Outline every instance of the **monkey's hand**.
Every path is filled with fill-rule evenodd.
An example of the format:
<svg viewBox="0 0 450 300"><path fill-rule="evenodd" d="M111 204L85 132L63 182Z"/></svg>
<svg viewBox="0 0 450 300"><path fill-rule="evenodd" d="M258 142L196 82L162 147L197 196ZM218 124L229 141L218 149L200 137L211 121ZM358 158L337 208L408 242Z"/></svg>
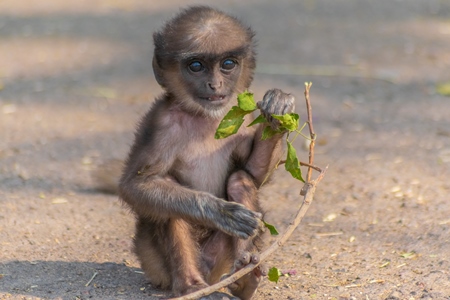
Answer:
<svg viewBox="0 0 450 300"><path fill-rule="evenodd" d="M272 129L276 130L280 124L279 120L273 118L272 114L278 115L282 115L294 112L295 106L295 98L291 94L285 93L278 89L272 89L267 91L263 98L263 100L257 103L258 108L260 109L261 113L271 125Z"/></svg>
<svg viewBox="0 0 450 300"><path fill-rule="evenodd" d="M250 210L243 205L238 203L225 201L219 201L220 205L212 220L211 220L218 229L230 235L245 239L255 236L259 232L257 231L264 226L261 220L262 216L261 214Z"/></svg>

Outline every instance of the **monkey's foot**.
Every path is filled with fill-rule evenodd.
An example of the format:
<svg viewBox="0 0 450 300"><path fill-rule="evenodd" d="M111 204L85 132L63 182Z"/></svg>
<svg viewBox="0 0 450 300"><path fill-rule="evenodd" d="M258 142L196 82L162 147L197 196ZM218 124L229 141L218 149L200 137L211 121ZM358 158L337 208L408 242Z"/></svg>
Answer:
<svg viewBox="0 0 450 300"><path fill-rule="evenodd" d="M211 294L200 298L199 300L239 300L241 299L232 296L228 294L220 292L215 292Z"/></svg>
<svg viewBox="0 0 450 300"><path fill-rule="evenodd" d="M267 275L267 269L264 265L260 265L249 273L245 275L233 283L228 286L232 294L238 297L243 300L248 300L253 296L257 289L262 277ZM233 273L241 269L247 265L251 263L257 263L260 261L259 254L252 254L249 252L243 252L236 261Z"/></svg>

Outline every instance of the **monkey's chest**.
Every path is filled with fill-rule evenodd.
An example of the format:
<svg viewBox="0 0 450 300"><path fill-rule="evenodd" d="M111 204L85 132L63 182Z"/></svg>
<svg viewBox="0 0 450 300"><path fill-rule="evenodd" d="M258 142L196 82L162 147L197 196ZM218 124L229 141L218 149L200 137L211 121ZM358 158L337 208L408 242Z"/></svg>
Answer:
<svg viewBox="0 0 450 300"><path fill-rule="evenodd" d="M195 143L191 142L186 148L182 156L178 157L179 163L176 172L181 183L196 190L209 192L219 197L223 197L225 194L225 188L227 177L231 164L231 157L233 148L231 144L215 145L211 145L207 143Z"/></svg>

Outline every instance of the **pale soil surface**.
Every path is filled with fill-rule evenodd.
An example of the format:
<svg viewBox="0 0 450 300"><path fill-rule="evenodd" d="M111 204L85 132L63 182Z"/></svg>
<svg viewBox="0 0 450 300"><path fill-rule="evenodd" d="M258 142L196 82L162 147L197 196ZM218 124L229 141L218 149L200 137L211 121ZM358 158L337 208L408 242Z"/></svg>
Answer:
<svg viewBox="0 0 450 300"><path fill-rule="evenodd" d="M254 299L450 299L450 98L435 93L436 84L450 82L450 2L435 0L391 1L310 0L306 1L207 1L240 17L256 30L259 43L259 68L251 89L259 99L268 88L279 87L296 95L298 113L304 118L303 83L312 80L311 98L318 141L316 163L329 169L304 220L288 242L267 264L291 272L276 284L265 280ZM147 283L131 250L134 218L115 197L97 192L90 174L99 164L112 158L123 159L132 140L135 124L161 90L155 82L151 68L152 46L151 34L184 3L175 0L157 1L132 0L68 1L53 0L27 1L2 0L0 7L0 299L155 299L169 295ZM267 220L282 230L290 221L299 204L299 184L278 171L272 184L264 189L261 196L268 214ZM298 138L297 149L303 149L303 141ZM307 160L306 151L301 150L302 160Z"/></svg>

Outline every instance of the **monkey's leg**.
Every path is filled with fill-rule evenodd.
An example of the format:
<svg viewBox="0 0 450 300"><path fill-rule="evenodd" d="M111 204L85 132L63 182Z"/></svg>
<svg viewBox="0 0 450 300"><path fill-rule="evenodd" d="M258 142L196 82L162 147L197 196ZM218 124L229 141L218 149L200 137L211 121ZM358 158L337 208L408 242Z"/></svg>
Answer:
<svg viewBox="0 0 450 300"><path fill-rule="evenodd" d="M207 238L201 242L202 262L202 271L208 284L213 284L218 282L223 275L229 273L233 266L235 260L233 244L234 238L220 231L215 231Z"/></svg>
<svg viewBox="0 0 450 300"><path fill-rule="evenodd" d="M241 170L234 173L230 176L228 181L227 190L228 200L242 204L249 209L256 212L262 213L262 209L260 206L257 196L258 191L252 178L245 170ZM254 238L244 239L235 239L235 255L240 256L243 251L258 250L254 244L255 239L260 240L257 238L261 233L261 229Z"/></svg>
<svg viewBox="0 0 450 300"><path fill-rule="evenodd" d="M169 219L167 236L168 244L168 252L170 256L171 273L172 281L172 289L176 295L181 295L186 294L208 286L205 281L199 270L200 254L197 243L192 236L192 229L189 223L188 223L182 219Z"/></svg>
<svg viewBox="0 0 450 300"><path fill-rule="evenodd" d="M232 174L229 179L227 189L228 197L229 201L234 201L242 204L254 211L260 212L262 211L257 198L257 189L253 180L247 172L241 170ZM259 262L259 255L258 251L262 248L262 231L254 237L244 240L242 239L234 238L234 255L235 259L234 266L232 271L235 272L251 262L255 263ZM229 286L230 290L233 295L237 296L243 300L250 299L254 294L263 276L267 274L265 266L259 266L252 271Z"/></svg>
<svg viewBox="0 0 450 300"><path fill-rule="evenodd" d="M149 278L151 282L164 288L170 287L175 295L181 295L189 293L207 286L198 268L200 255L197 243L193 238L191 226L185 221L181 219L170 219L164 224L151 224L150 222L140 219L136 236L135 241L135 249L144 271Z"/></svg>
<svg viewBox="0 0 450 300"><path fill-rule="evenodd" d="M143 218L139 218L136 224L136 232L134 240L134 251L138 258L145 274L153 286L165 289L169 289L171 285L170 271L169 264L164 253L164 249L159 242L160 239L156 230L162 225L153 223Z"/></svg>

